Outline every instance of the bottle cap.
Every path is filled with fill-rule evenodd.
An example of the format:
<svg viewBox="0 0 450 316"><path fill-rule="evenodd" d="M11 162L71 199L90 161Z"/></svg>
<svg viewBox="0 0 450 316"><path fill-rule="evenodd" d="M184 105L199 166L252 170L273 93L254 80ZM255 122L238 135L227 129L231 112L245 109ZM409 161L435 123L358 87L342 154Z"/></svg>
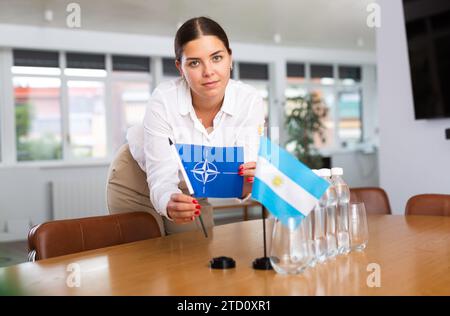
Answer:
<svg viewBox="0 0 450 316"><path fill-rule="evenodd" d="M331 169L331 174L333 175L342 176L343 174L343 168L337 167L335 167Z"/></svg>

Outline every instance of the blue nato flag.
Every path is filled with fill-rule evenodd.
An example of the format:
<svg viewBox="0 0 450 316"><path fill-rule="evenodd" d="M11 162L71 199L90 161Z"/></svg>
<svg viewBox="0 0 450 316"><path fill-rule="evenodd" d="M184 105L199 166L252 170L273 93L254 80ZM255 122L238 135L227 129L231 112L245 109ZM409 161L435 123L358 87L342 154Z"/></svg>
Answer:
<svg viewBox="0 0 450 316"><path fill-rule="evenodd" d="M200 145L184 144L175 144L177 150L193 188L195 197L204 198L238 198L242 196L243 182L243 177L238 175L238 168L244 162L243 147L213 147Z"/></svg>

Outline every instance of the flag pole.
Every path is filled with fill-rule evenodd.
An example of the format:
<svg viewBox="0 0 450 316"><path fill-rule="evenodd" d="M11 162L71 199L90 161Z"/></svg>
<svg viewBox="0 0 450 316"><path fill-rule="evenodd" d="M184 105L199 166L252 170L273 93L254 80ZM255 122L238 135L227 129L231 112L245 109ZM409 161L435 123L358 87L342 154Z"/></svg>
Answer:
<svg viewBox="0 0 450 316"><path fill-rule="evenodd" d="M258 258L256 258L253 262L253 268L259 270L271 270L273 269L271 264L270 261L269 257L267 257L266 233L266 222L265 217L266 209L264 205L262 205L262 210L263 230L263 237L264 253L264 257Z"/></svg>
<svg viewBox="0 0 450 316"><path fill-rule="evenodd" d="M184 180L188 189L189 193L191 197L194 197L194 191L191 183L190 182L189 178L187 175L183 165L181 159L175 146L175 145L170 138L168 138L169 144L177 161L177 163L182 174ZM201 213L200 213L198 217L199 220L205 237L206 238L208 237L206 229L204 225L204 224Z"/></svg>
<svg viewBox="0 0 450 316"><path fill-rule="evenodd" d="M268 257L267 256L266 235L266 226L265 211L265 207L262 207L262 211L263 225L263 235L264 253L264 258Z"/></svg>

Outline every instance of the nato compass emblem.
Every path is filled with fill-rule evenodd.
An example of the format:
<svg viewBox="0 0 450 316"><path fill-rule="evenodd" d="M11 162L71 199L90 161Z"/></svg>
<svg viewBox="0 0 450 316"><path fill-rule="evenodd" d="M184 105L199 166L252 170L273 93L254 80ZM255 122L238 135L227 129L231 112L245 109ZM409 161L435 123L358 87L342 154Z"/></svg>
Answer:
<svg viewBox="0 0 450 316"><path fill-rule="evenodd" d="M191 171L193 173L196 180L203 183L203 193L205 193L205 187L206 183L210 182L215 180L217 176L221 172L217 171L217 167L212 163L206 160L198 163L197 163Z"/></svg>

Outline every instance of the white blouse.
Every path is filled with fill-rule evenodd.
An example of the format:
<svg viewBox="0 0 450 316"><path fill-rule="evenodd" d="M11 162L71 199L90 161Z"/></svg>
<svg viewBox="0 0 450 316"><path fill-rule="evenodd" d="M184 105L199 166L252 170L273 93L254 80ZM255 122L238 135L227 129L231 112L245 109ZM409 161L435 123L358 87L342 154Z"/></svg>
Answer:
<svg viewBox="0 0 450 316"><path fill-rule="evenodd" d="M172 155L168 140L169 136L176 143L223 147L228 146L242 146L244 150L244 162L257 161L259 138L263 131L264 125L264 110L262 98L255 88L241 82L230 79L226 87L224 100L221 109L214 118L212 131L208 132L197 117L192 104L190 89L185 81L181 78L162 83L154 91L150 99L142 125L133 126L128 130L127 138L132 156L146 173L150 192L150 199L156 210L162 215L167 217L167 205L172 194L181 192L178 187L180 179L177 162Z"/></svg>

